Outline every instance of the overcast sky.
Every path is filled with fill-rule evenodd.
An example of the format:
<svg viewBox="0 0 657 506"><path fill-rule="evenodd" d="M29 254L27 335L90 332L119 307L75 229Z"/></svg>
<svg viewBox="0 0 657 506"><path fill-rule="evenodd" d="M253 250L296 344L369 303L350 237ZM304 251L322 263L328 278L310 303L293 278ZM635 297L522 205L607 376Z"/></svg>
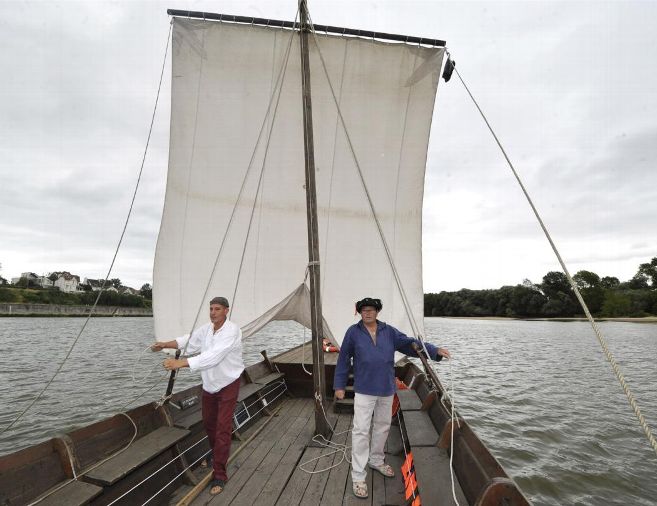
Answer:
<svg viewBox="0 0 657 506"><path fill-rule="evenodd" d="M640 264L657 255L657 73L652 52L657 15L657 2L463 2L393 0L310 1L311 14L317 23L443 39L524 180L572 273L584 269L629 280ZM169 26L167 7L293 20L297 1L88 1L80 2L0 2L0 275L9 279L25 271L43 273L66 269L82 277L103 278L110 263L125 219L145 144ZM534 280L559 267L515 180L457 77L439 86L428 158L424 215L424 291L488 288ZM152 264L163 201L168 148L169 86L165 81L143 179L127 234L112 275L137 288L152 280Z"/></svg>

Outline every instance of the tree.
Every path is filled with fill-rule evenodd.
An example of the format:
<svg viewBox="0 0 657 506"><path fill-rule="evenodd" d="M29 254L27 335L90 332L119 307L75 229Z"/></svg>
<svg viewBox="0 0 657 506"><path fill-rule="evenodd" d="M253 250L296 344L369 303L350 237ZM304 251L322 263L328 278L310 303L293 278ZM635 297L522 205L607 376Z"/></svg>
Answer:
<svg viewBox="0 0 657 506"><path fill-rule="evenodd" d="M652 262L640 264L636 276L640 276L647 281L649 280L652 288L657 288L657 257L653 257L651 261Z"/></svg>
<svg viewBox="0 0 657 506"><path fill-rule="evenodd" d="M605 276L600 280L600 284L602 288L609 289L615 289L619 287L620 283L619 279L616 277Z"/></svg>
<svg viewBox="0 0 657 506"><path fill-rule="evenodd" d="M590 288L599 287L601 282L600 277L596 273L589 271L583 270L579 270L573 277L573 279L579 290Z"/></svg>
<svg viewBox="0 0 657 506"><path fill-rule="evenodd" d="M0 285L7 285L8 283L6 279L4 277L0 276Z"/></svg>
<svg viewBox="0 0 657 506"><path fill-rule="evenodd" d="M572 316L579 311L579 304L575 297L565 274L557 271L551 271L544 276L541 288L548 301L542 308L542 313L546 316Z"/></svg>
<svg viewBox="0 0 657 506"><path fill-rule="evenodd" d="M639 271L633 278L623 285L630 289L635 290L645 289L649 288L649 276Z"/></svg>
<svg viewBox="0 0 657 506"><path fill-rule="evenodd" d="M29 280L25 277L20 277L20 278L15 284L16 287L21 288L28 288L29 286Z"/></svg>
<svg viewBox="0 0 657 506"><path fill-rule="evenodd" d="M605 296L604 288L602 287L600 277L596 274L590 271L581 270L574 275L573 278L591 313L598 313L602 307Z"/></svg>
<svg viewBox="0 0 657 506"><path fill-rule="evenodd" d="M555 271L551 271L544 276L542 284L540 285L543 292L548 298L555 297L560 293L569 294L571 291L570 285L566 276L563 272Z"/></svg>
<svg viewBox="0 0 657 506"><path fill-rule="evenodd" d="M620 317L629 315L631 310L631 302L630 298L623 294L616 291L607 290L602 307L602 315L609 317Z"/></svg>
<svg viewBox="0 0 657 506"><path fill-rule="evenodd" d="M145 299L151 300L152 298L152 286L147 283L141 286L140 293ZM425 307L425 312L426 310L426 305Z"/></svg>
<svg viewBox="0 0 657 506"><path fill-rule="evenodd" d="M558 294L550 298L547 303L543 306L542 311L543 314L548 317L571 317L575 315L577 311L577 307L569 296L562 292L559 292Z"/></svg>
<svg viewBox="0 0 657 506"><path fill-rule="evenodd" d="M114 278L109 280L108 279L109 284L110 284L115 288L118 290L122 285L121 280L118 278Z"/></svg>
<svg viewBox="0 0 657 506"><path fill-rule="evenodd" d="M54 283L58 278L59 280L59 273L57 272L52 272L48 277L48 279Z"/></svg>

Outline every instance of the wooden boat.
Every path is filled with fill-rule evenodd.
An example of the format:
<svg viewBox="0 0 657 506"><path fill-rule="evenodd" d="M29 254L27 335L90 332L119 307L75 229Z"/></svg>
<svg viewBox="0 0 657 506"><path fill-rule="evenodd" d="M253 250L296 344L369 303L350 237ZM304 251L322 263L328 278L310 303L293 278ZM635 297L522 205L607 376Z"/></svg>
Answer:
<svg viewBox="0 0 657 506"><path fill-rule="evenodd" d="M357 500L351 492L349 465L343 455L318 444L318 434L336 444L348 444L353 406L349 399L331 402L336 354L321 351L324 337L339 347L340 335L353 319L353 301L373 293L385 300L386 318L409 335L422 336L421 214L424 171L434 99L445 53L443 41L310 24L304 0L300 1L300 24L213 14L169 11L174 17L171 140L167 190L154 270L154 313L157 338L184 334L205 318L208 293L232 295L231 319L241 325L246 338L274 319L296 320L312 330L311 342L250 366L242 374L228 484L212 502L219 504L414 504L525 505L528 501L465 421L457 416L430 363L401 360L395 365L396 377L408 388L398 391L399 405L386 449L388 462L396 468L396 479L369 475L370 498ZM0 504L200 504L211 499L203 489L210 477L200 466L208 450L200 415L200 386L172 394L174 376L160 403L150 403L0 458ZM310 79L311 68L326 79ZM320 277L320 235L322 239L322 273Z"/></svg>
<svg viewBox="0 0 657 506"><path fill-rule="evenodd" d="M412 503L414 494L420 497L422 504L453 505L449 454L452 454L456 497L461 505L521 505L529 502L464 419L459 418L451 440L451 407L437 378L411 361L402 360L395 367L396 376L412 388L399 391L400 411L393 423L386 449L386 459L396 470L397 478L385 479L376 473L368 475L370 496L368 500L355 499L351 491L349 464L345 461L325 473L310 474L298 468L299 464L327 453L327 458L309 464L308 470L321 469L338 463L342 456L313 443L314 423L313 380L303 369L311 360L310 344L305 344L306 350L298 347L248 367L243 374L240 398L235 414L235 434L229 468L230 479L224 491L212 500L210 504L374 504L403 505ZM170 402L158 408L150 403L96 423L0 458L0 505L14 505L36 503L41 505L126 504L206 504L210 499L203 481L209 473L199 466L208 449L199 406L200 386L174 393ZM329 406L327 417L336 434L333 441L347 445L351 418L348 406ZM412 453L417 487L407 489L400 469ZM331 384L337 354L324 352L327 381Z"/></svg>

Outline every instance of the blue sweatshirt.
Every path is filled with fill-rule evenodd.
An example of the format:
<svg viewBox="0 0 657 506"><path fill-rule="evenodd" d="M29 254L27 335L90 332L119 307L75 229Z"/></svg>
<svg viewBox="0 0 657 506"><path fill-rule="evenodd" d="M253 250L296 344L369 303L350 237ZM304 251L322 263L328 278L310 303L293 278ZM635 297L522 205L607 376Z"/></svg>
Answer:
<svg viewBox="0 0 657 506"><path fill-rule="evenodd" d="M413 343L421 344L419 340L407 336L395 328L377 320L376 346L362 321L351 326L347 331L341 346L334 376L334 390L344 390L347 384L351 358L353 358L354 378L354 391L357 393L376 396L392 396L396 390L394 375L394 352L398 351L409 356L417 357L418 355L412 347ZM425 343L431 358L438 361L443 357L437 354L437 347L429 343Z"/></svg>

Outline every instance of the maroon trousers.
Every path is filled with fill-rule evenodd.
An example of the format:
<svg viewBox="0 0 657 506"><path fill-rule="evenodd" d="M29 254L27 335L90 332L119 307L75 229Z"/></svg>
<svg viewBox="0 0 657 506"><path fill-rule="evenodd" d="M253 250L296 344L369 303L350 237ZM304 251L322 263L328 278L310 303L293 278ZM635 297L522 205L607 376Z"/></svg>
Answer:
<svg viewBox="0 0 657 506"><path fill-rule="evenodd" d="M232 419L239 391L240 382L239 378L217 392L212 394L203 390L202 401L202 413L204 425L213 454L213 463L214 479L227 481L226 466L230 450L232 435Z"/></svg>

